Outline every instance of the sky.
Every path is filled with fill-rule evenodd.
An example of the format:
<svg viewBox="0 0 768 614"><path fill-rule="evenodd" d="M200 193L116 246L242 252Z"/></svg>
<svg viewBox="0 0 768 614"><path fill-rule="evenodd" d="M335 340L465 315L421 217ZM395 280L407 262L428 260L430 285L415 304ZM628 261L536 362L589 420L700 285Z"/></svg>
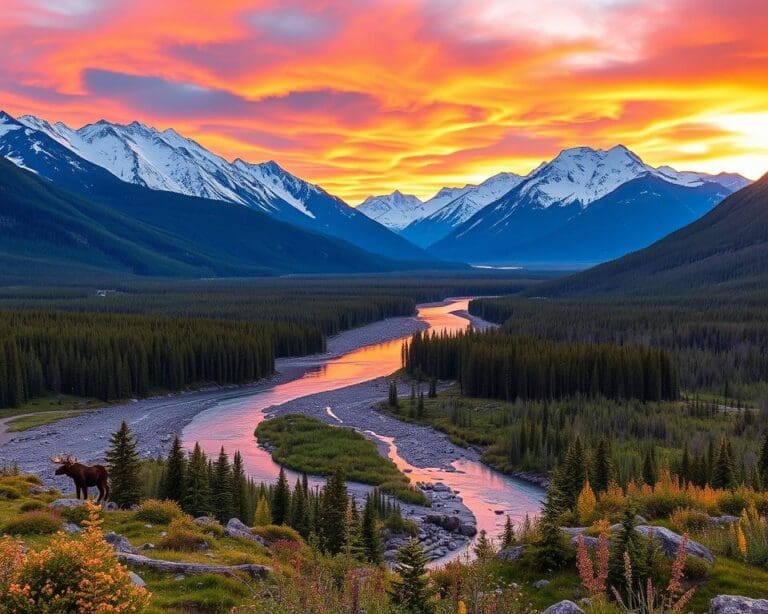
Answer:
<svg viewBox="0 0 768 614"><path fill-rule="evenodd" d="M585 145L602 149L623 143L649 163L710 172L735 171L755 179L768 170L768 3L760 0L265 0L3 0L0 21L3 60L0 64L0 107L14 115L30 113L77 127L101 119L123 123L138 120L161 129L171 127L229 159L240 157L253 163L273 159L292 172L355 204L366 196L399 190L427 198L443 186L475 183L501 171L525 173L565 148Z"/></svg>

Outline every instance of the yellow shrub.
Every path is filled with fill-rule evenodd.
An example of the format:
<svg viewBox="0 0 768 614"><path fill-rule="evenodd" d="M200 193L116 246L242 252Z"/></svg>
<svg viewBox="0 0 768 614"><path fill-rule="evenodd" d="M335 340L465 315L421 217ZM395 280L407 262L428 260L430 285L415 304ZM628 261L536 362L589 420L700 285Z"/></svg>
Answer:
<svg viewBox="0 0 768 614"><path fill-rule="evenodd" d="M690 508L676 508L670 516L670 524L679 532L693 532L702 531L709 524L709 517L706 513L699 510L695 510Z"/></svg>
<svg viewBox="0 0 768 614"><path fill-rule="evenodd" d="M282 540L286 541L301 542L303 541L299 533L293 528L283 525L267 525L265 526L257 526L253 528L254 533L260 536L270 543Z"/></svg>
<svg viewBox="0 0 768 614"><path fill-rule="evenodd" d="M193 551L207 548L211 544L210 540L201 529L188 517L182 516L171 521L166 535L159 543L160 548L179 551Z"/></svg>
<svg viewBox="0 0 768 614"><path fill-rule="evenodd" d="M586 480L578 498L576 508L579 523L585 523L591 522L597 501L594 493L590 485L589 480Z"/></svg>
<svg viewBox="0 0 768 614"><path fill-rule="evenodd" d="M168 524L174 519L183 515L183 512L178 504L174 501L149 499L144 501L140 504L136 514L136 518L148 523L161 524Z"/></svg>

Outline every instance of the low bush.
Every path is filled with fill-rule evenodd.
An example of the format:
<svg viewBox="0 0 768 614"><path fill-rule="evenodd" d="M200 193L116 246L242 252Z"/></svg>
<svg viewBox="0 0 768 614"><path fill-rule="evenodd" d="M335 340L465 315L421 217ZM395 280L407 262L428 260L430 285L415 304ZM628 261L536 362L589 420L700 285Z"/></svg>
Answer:
<svg viewBox="0 0 768 614"><path fill-rule="evenodd" d="M37 500L28 500L23 502L20 507L20 511L24 512L42 509L44 509L47 507L44 502Z"/></svg>
<svg viewBox="0 0 768 614"><path fill-rule="evenodd" d="M269 543L280 541L303 542L303 540L299 533L293 528L283 525L267 525L263 526L257 526L253 528L254 533L265 539Z"/></svg>
<svg viewBox="0 0 768 614"><path fill-rule="evenodd" d="M196 525L190 518L182 516L171 521L166 536L161 539L158 546L163 549L179 551L194 551L208 548L211 544L211 540L203 531L200 526Z"/></svg>
<svg viewBox="0 0 768 614"><path fill-rule="evenodd" d="M707 562L700 558L691 556L687 556L685 560L683 574L687 581L694 582L698 582L706 580L709 576L710 570L710 566Z"/></svg>
<svg viewBox="0 0 768 614"><path fill-rule="evenodd" d="M43 535L55 533L61 528L62 520L60 515L53 510L34 510L25 512L5 522L3 526L3 532L10 535Z"/></svg>
<svg viewBox="0 0 768 614"><path fill-rule="evenodd" d="M168 524L173 520L183 515L183 511L175 501L167 500L162 500L150 499L144 501L140 504L136 514L136 518L149 523L158 524Z"/></svg>
<svg viewBox="0 0 768 614"><path fill-rule="evenodd" d="M681 533L701 532L708 526L710 519L707 513L689 508L678 508L672 512L669 518L671 526Z"/></svg>
<svg viewBox="0 0 768 614"><path fill-rule="evenodd" d="M20 498L21 494L19 490L9 485L4 484L0 484L0 499L4 499L15 500Z"/></svg>
<svg viewBox="0 0 768 614"><path fill-rule="evenodd" d="M89 518L89 510L87 506L83 505L81 506L77 506L58 508L59 514L68 522L79 525ZM100 514L100 511L96 512Z"/></svg>
<svg viewBox="0 0 768 614"><path fill-rule="evenodd" d="M652 519L668 518L676 509L690 507L691 502L689 497L683 492L671 492L663 491L650 493L643 496L640 502L640 513L647 518Z"/></svg>

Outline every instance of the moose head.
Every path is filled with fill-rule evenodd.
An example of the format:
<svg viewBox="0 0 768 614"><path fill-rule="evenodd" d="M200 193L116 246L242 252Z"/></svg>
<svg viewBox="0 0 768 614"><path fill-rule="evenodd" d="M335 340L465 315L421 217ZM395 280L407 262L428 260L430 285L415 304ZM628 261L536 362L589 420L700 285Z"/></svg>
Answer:
<svg viewBox="0 0 768 614"><path fill-rule="evenodd" d="M88 466L78 463L76 458L69 455L58 455L51 458L52 462L60 466L55 471L55 475L66 475L72 479L76 488L76 496L79 500L82 491L84 500L88 498L87 488L96 486L99 492L97 503L100 503L108 498L110 490L108 480L108 473L106 468L101 465Z"/></svg>

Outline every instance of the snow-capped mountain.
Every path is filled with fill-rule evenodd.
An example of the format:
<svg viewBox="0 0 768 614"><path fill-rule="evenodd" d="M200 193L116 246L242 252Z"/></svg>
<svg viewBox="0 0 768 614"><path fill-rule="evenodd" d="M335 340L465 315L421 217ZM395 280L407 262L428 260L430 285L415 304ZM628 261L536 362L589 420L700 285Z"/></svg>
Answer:
<svg viewBox="0 0 768 614"><path fill-rule="evenodd" d="M469 185L462 188L444 188L434 197L425 203L425 207L439 203L439 207L432 212L414 221L402 230L400 234L416 244L425 247L444 237L487 205L496 200L511 190L524 180L524 177L511 173L499 173L477 185Z"/></svg>
<svg viewBox="0 0 768 614"><path fill-rule="evenodd" d="M549 163L543 163L503 196L484 207L430 247L431 251L444 257L461 258L475 262L483 261L504 262L515 251L513 246L529 244L563 227L590 207L591 203L599 200L630 181L646 176L656 178L670 184L693 188L715 185L724 188L723 193L729 193L749 181L742 177L723 174L719 175L677 171L669 167L653 168L624 146L619 145L607 150L597 150L585 147L564 150ZM705 199L706 210L716 205L708 191L702 191L701 197ZM608 214L613 215L617 210L613 207ZM591 240L602 241L601 237L595 236Z"/></svg>
<svg viewBox="0 0 768 614"><path fill-rule="evenodd" d="M356 209L372 219L395 231L400 231L413 221L420 214L423 203L418 197L395 190L392 194L367 197Z"/></svg>
<svg viewBox="0 0 768 614"><path fill-rule="evenodd" d="M24 139L41 141L41 135L66 148L77 158L101 167L124 181L154 189L238 204L264 212L280 220L314 231L340 238L372 252L401 260L424 260L426 253L317 186L294 176L274 162L252 164L239 159L231 163L171 129L160 131L138 122L122 125L102 120L75 130L60 122L53 124L28 114L17 121L8 116L13 123L25 125ZM0 135L0 144L7 139Z"/></svg>

